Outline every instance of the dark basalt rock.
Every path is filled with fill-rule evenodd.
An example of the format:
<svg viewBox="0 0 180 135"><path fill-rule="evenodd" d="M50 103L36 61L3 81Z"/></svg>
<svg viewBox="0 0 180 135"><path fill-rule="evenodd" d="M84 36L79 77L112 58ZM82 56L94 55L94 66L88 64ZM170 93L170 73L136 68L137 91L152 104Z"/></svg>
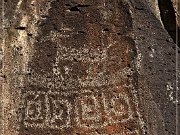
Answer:
<svg viewBox="0 0 180 135"><path fill-rule="evenodd" d="M48 134L55 135L145 135L175 135L176 131L176 109L177 105L176 96L176 50L176 46L159 21L151 12L145 1L135 0L59 0L53 0L23 1L7 1L4 6L3 27L3 36L1 42L3 46L2 76L6 76L1 81L1 106L2 110L0 132L4 135L44 135Z"/></svg>

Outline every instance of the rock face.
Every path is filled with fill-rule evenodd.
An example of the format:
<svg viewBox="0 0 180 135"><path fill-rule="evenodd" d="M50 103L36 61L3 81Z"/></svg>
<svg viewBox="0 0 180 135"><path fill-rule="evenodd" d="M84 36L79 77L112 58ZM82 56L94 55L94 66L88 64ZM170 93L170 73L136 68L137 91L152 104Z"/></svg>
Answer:
<svg viewBox="0 0 180 135"><path fill-rule="evenodd" d="M147 0L147 2L152 12L156 17L158 20L159 18L159 20L162 24L163 26L163 24L161 20L160 10L159 7L158 0Z"/></svg>
<svg viewBox="0 0 180 135"><path fill-rule="evenodd" d="M180 45L180 41L177 37L176 39L176 33L179 33L180 31L180 11L179 6L180 8L180 2L177 0L147 0L147 4L149 7L151 11L161 23L163 27L167 30L170 36L171 36L175 43L177 42L178 44L179 47Z"/></svg>
<svg viewBox="0 0 180 135"><path fill-rule="evenodd" d="M175 45L158 20L152 14L145 2L138 0L49 0L31 0L27 1L19 0L12 1L4 1L3 6L3 35L1 40L3 53L1 85L2 112L0 132L4 135L44 135L48 134L55 135L143 135L174 135L176 130L175 85Z"/></svg>
<svg viewBox="0 0 180 135"><path fill-rule="evenodd" d="M180 1L176 0L176 1L171 0L173 4L175 12L176 12L177 24L180 29Z"/></svg>

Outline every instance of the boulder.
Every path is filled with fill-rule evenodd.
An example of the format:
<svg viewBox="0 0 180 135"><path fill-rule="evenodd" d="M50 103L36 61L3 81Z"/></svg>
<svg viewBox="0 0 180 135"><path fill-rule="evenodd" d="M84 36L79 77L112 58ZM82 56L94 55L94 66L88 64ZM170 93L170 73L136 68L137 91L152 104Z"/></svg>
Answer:
<svg viewBox="0 0 180 135"><path fill-rule="evenodd" d="M177 47L168 33L163 27L161 23L153 14L146 1L136 0L30 0L26 1L20 0L8 1L10 0L3 1L2 6L2 24L1 47L2 51L0 58L2 57L1 75L0 100L1 115L0 130L2 135L66 135L176 135L178 127L176 117L178 103L176 90L178 77L176 73Z"/></svg>

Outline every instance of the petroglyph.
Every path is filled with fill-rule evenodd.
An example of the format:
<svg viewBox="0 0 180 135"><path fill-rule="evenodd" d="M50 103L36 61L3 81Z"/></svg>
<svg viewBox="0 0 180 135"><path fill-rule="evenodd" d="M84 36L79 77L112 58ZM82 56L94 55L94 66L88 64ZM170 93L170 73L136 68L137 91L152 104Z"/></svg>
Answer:
<svg viewBox="0 0 180 135"><path fill-rule="evenodd" d="M132 110L129 100L130 100L127 94L123 92L118 94L114 93L99 92L97 93L82 93L75 97L73 101L68 98L74 95L73 94L63 95L63 93L55 92L47 92L28 91L24 96L24 103L26 107L25 110L25 116L24 123L26 126L44 128L60 129L75 126L79 127L92 128L102 128L108 124L123 123L133 120L132 116L134 112ZM71 123L76 122L73 124Z"/></svg>
<svg viewBox="0 0 180 135"><path fill-rule="evenodd" d="M175 97L175 93L173 93L173 88L174 90L173 85L171 82L167 82L166 89L167 89L168 99L169 100L173 103L176 104L174 103L178 102L176 98Z"/></svg>
<svg viewBox="0 0 180 135"><path fill-rule="evenodd" d="M47 74L39 76L38 74L31 72L31 76L29 76L28 80L27 80L30 85L37 85L39 86L48 88L53 89L57 89L61 88L63 90L70 89L74 89L74 85L81 87L99 87L109 85L115 85L119 83L121 83L123 78L127 78L127 76L132 76L134 72L135 71L131 68L129 68L127 67L111 75L108 75L103 72L101 73L96 74L94 77L88 77L84 79L81 79L81 78L77 76L78 79L68 78L64 79L66 78L62 75L58 76L56 76L53 78L49 78L50 74L47 73ZM67 72L66 66L65 65L64 72ZM66 83L67 84L70 84L66 86L66 87L62 85ZM124 84L125 87L128 84ZM71 70L73 69L68 69Z"/></svg>
<svg viewBox="0 0 180 135"><path fill-rule="evenodd" d="M136 54L134 43L130 37L121 35L123 27L128 29L125 33L129 31L131 26L128 16L123 7L118 9L117 2L114 2L115 9L108 9L111 3L104 1L97 1L96 7L80 5L63 1L52 0L52 1L31 2L32 8L35 4L39 5L32 11L38 22L39 29L32 28L37 32L31 41L32 45L31 52L28 56L25 71L25 80L23 80L22 100L22 114L20 120L23 124L22 130L30 128L35 130L48 129L61 132L70 130L71 134L85 130L88 134L97 134L101 135L110 134L122 135L126 134L133 135L138 135L142 131L139 128L139 113L132 93L135 88L134 84L132 80L136 73L134 64L135 59L131 57ZM79 11L73 11L72 7L77 8L76 10L89 8L89 11L79 15ZM57 3L63 8L57 8ZM21 24L26 28L28 24ZM125 20L121 23L117 22L120 20ZM97 21L98 15L101 19ZM42 9L43 5L47 8ZM64 14L55 14L60 12ZM99 129L102 131L97 132Z"/></svg>
<svg viewBox="0 0 180 135"><path fill-rule="evenodd" d="M27 107L25 120L36 121L37 120L41 120L44 118L41 116L42 106L42 101L37 99L39 96L40 95L36 95L36 97L34 97L34 100L36 101L31 100L33 101L27 101Z"/></svg>
<svg viewBox="0 0 180 135"><path fill-rule="evenodd" d="M44 135L48 134L55 135L117 135L168 134L174 134L175 120L174 116L175 102L175 90L173 81L175 77L174 70L175 62L173 59L175 47L158 21L152 14L145 1L137 0L49 0L4 0L2 4L3 33L2 42L3 43L2 52L0 56L2 68L2 75L0 79L2 82L1 104L2 112L0 124L0 134L7 135Z"/></svg>

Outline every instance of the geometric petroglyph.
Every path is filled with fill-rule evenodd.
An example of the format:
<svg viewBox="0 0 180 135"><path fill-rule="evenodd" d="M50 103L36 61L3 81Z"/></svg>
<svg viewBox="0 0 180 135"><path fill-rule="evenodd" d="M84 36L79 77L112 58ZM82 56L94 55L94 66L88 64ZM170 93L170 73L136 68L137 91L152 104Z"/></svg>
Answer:
<svg viewBox="0 0 180 135"><path fill-rule="evenodd" d="M132 76L134 73L133 69L128 67L118 70L112 74L108 74L104 73L105 71L98 73L92 77L90 76L87 78L85 78L81 79L78 75L76 79L69 77L65 78L65 75L61 75L60 77L56 76L53 78L49 78L50 74L47 73L41 76L35 73L32 73L28 80L27 80L30 85L37 85L40 87L44 87L52 89L60 89L66 91L68 90L69 91L78 87L99 87L111 85L117 85L122 82L122 80L127 78L127 76ZM64 84L68 84L66 86L62 85ZM128 84L123 84L126 85Z"/></svg>
<svg viewBox="0 0 180 135"><path fill-rule="evenodd" d="M71 123L70 124L71 120L70 122L70 117L71 107L72 109L71 105L67 99L62 99L64 98L58 99L53 99L53 97L50 97L50 122L49 120L51 127L58 127L60 128L69 127Z"/></svg>
<svg viewBox="0 0 180 135"><path fill-rule="evenodd" d="M26 102L25 107L25 115L24 124L27 126L41 128L61 129L65 128L69 128L73 126L81 128L89 128L87 129L101 128L110 124L122 123L127 122L133 118L132 115L131 105L130 105L128 96L125 92L117 93L108 93L104 92L92 93L85 93L77 95L73 100L68 98L75 95L72 94L68 95L63 95L59 92L43 92L39 91L39 93L34 93L29 91L25 97Z"/></svg>
<svg viewBox="0 0 180 135"><path fill-rule="evenodd" d="M130 106L128 97L123 95L122 93L117 93L119 94L109 95L107 97L103 98L104 102L105 109L105 113L109 114L108 115L108 123L113 122L111 123L116 123L120 121L123 122L121 121L126 121L131 117L132 113Z"/></svg>
<svg viewBox="0 0 180 135"><path fill-rule="evenodd" d="M32 93L27 96L25 101L27 102L25 103L27 107L26 106L25 113L25 119L26 121L37 122L42 122L42 121L44 118L43 114L45 110L44 109L44 104L43 106L44 102L44 94L36 94L36 95Z"/></svg>
<svg viewBox="0 0 180 135"><path fill-rule="evenodd" d="M79 97L77 101L76 100L77 105L76 106L76 117L77 115L76 121L80 127L99 127L97 126L102 125L102 121L100 109L100 104L96 96L92 94L93 95L87 95Z"/></svg>

